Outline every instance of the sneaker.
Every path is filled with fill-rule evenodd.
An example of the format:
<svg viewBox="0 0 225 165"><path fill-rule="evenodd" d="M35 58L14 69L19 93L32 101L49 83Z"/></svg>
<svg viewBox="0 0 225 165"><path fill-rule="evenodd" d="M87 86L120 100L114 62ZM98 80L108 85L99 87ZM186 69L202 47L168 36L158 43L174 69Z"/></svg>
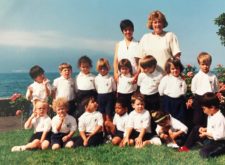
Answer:
<svg viewBox="0 0 225 165"><path fill-rule="evenodd" d="M174 148L179 148L179 146L177 144L173 143L169 143L168 142L167 147Z"/></svg>
<svg viewBox="0 0 225 165"><path fill-rule="evenodd" d="M190 151L189 148L185 147L187 146L183 146L179 148L178 151L181 152L189 152Z"/></svg>
<svg viewBox="0 0 225 165"><path fill-rule="evenodd" d="M21 146L16 146L12 147L11 152L17 152L26 150L26 149L25 145Z"/></svg>
<svg viewBox="0 0 225 165"><path fill-rule="evenodd" d="M150 143L154 145L161 145L162 143L159 137L155 136L156 137L151 138Z"/></svg>

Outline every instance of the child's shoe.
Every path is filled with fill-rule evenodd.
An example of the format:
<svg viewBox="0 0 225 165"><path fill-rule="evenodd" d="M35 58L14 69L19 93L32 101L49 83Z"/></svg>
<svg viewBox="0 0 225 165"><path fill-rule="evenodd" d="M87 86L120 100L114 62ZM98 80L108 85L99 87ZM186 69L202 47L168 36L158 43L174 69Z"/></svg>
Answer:
<svg viewBox="0 0 225 165"><path fill-rule="evenodd" d="M185 147L187 146L183 146L179 148L178 151L181 152L189 152L190 151L189 148Z"/></svg>
<svg viewBox="0 0 225 165"><path fill-rule="evenodd" d="M179 146L175 143L169 143L168 142L167 147L174 148L179 148Z"/></svg>
<svg viewBox="0 0 225 165"><path fill-rule="evenodd" d="M11 152L17 152L26 150L26 146L24 145L22 146L16 146L12 147Z"/></svg>

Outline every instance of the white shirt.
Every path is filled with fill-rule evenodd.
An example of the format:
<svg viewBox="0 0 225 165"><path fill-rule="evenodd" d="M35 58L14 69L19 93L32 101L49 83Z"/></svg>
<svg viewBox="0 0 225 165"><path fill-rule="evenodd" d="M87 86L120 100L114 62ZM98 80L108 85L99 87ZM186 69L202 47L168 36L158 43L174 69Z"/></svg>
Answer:
<svg viewBox="0 0 225 165"><path fill-rule="evenodd" d="M91 90L95 89L94 81L95 77L93 74L89 73L90 74L85 74L81 72L77 75L76 80L76 86L77 88L75 89L80 90Z"/></svg>
<svg viewBox="0 0 225 165"><path fill-rule="evenodd" d="M160 35L162 36L152 34L152 33L145 34L141 39L140 42L140 47L142 56L151 55L155 57L157 61L157 65L162 69L164 70L165 64L168 59L172 56L175 56L176 54L181 52L179 46L179 44L177 38L175 34L171 32L166 32L165 35Z"/></svg>
<svg viewBox="0 0 225 165"><path fill-rule="evenodd" d="M48 97L46 92L45 85L43 83L39 83L35 81L27 88L31 87L33 91L32 96L32 97L31 101L33 102L35 100L48 101ZM48 79L47 87L49 91L50 93L51 91L51 86L49 82L50 82ZM28 89L26 93L26 97L28 100L28 98L30 94L30 90Z"/></svg>
<svg viewBox="0 0 225 165"><path fill-rule="evenodd" d="M213 92L213 93L217 92L219 88L218 81L217 77L212 73L211 72L205 73L200 70L197 74L193 77L191 85L191 89L192 93L200 95L202 95L208 92Z"/></svg>
<svg viewBox="0 0 225 165"><path fill-rule="evenodd" d="M66 79L62 76L58 78L56 78L53 82L53 87L56 91L56 99L60 97L64 97L69 101L73 100L75 97L75 83L74 79L71 78L67 79Z"/></svg>
<svg viewBox="0 0 225 165"><path fill-rule="evenodd" d="M117 90L118 93L127 94L134 92L136 90L136 86L137 85L133 84L132 85L133 77L132 78L130 74L125 76L124 75L120 75L118 79Z"/></svg>
<svg viewBox="0 0 225 165"><path fill-rule="evenodd" d="M170 128L173 132L182 131L186 134L187 134L188 129L186 125L185 125L181 122L170 115L171 128L170 126ZM156 130L156 132L159 136L159 133L162 128L160 125L157 125Z"/></svg>
<svg viewBox="0 0 225 165"><path fill-rule="evenodd" d="M171 75L167 75L163 77L160 83L158 88L159 92L159 93L161 96L166 95L173 98L177 98L185 94L187 90L187 86L185 82L180 76L178 77L176 77Z"/></svg>
<svg viewBox="0 0 225 165"><path fill-rule="evenodd" d="M76 131L77 127L77 124L75 118L72 116L67 114L65 117L61 127L60 131L57 131L56 126L57 128L57 126L61 121L59 116L57 115L52 118L52 132L55 133L68 133L72 131Z"/></svg>
<svg viewBox="0 0 225 165"><path fill-rule="evenodd" d="M41 132L49 132L51 129L51 120L49 116L47 115L45 115L45 116L37 118L33 118L31 122L33 126L34 130L34 133Z"/></svg>
<svg viewBox="0 0 225 165"><path fill-rule="evenodd" d="M91 113L89 112L84 112L84 114L82 114L79 118L78 127L79 131L82 131L90 133L94 132L95 128L98 126L103 126L103 117L101 113L97 111L95 111Z"/></svg>
<svg viewBox="0 0 225 165"><path fill-rule="evenodd" d="M151 133L150 120L151 120L149 112L147 110L143 110L141 113L137 113L134 109L129 115L128 120L128 126L126 127L131 128L132 128L138 132L142 132L141 131L143 128L146 129L146 132Z"/></svg>
<svg viewBox="0 0 225 165"><path fill-rule="evenodd" d="M110 93L114 91L116 91L116 84L113 77L108 74L104 76L103 76L100 74L98 74L95 78L95 85L97 92L97 93L102 94Z"/></svg>
<svg viewBox="0 0 225 165"><path fill-rule="evenodd" d="M128 118L128 114L126 113L122 116L121 116L116 113L114 116L113 120L113 124L115 125L117 130L124 132L125 132L125 131L127 127Z"/></svg>
<svg viewBox="0 0 225 165"><path fill-rule="evenodd" d="M208 116L207 121L207 132L212 134L213 139L216 140L225 140L225 118L221 112L220 110L217 112L212 116Z"/></svg>
<svg viewBox="0 0 225 165"><path fill-rule="evenodd" d="M136 62L135 57L139 58L141 58L137 56L141 53L139 53L139 46L138 42L133 39L130 43L128 47L127 46L126 42L127 41L123 40L118 43L118 49L117 54L118 62L123 59L127 59L131 62L133 73L135 73L137 69L137 65Z"/></svg>
<svg viewBox="0 0 225 165"><path fill-rule="evenodd" d="M151 95L157 93L158 91L158 86L163 76L161 73L156 70L153 73L149 74L143 73L143 72L139 74L138 78L137 85L140 86L140 90L141 94L147 95Z"/></svg>

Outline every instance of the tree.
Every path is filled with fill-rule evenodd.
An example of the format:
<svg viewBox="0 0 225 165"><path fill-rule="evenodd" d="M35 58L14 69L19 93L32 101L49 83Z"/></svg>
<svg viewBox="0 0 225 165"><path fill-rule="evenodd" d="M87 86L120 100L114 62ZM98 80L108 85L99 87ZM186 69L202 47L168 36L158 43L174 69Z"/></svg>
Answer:
<svg viewBox="0 0 225 165"><path fill-rule="evenodd" d="M214 23L219 26L219 29L217 33L220 37L221 43L224 47L225 45L225 13L222 13L221 15L214 20Z"/></svg>

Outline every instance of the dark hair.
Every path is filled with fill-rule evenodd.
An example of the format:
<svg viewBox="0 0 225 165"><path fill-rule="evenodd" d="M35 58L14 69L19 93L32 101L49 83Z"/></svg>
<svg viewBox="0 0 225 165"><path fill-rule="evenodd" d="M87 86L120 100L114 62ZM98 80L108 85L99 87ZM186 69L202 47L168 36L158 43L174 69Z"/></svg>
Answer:
<svg viewBox="0 0 225 165"><path fill-rule="evenodd" d="M127 108L127 106L126 101L122 98L117 98L116 103L120 104L122 108Z"/></svg>
<svg viewBox="0 0 225 165"><path fill-rule="evenodd" d="M136 100L138 100L143 103L145 103L144 98L144 96L139 92L135 92L131 97L131 104L134 104Z"/></svg>
<svg viewBox="0 0 225 165"><path fill-rule="evenodd" d="M119 71L120 71L122 67L126 67L129 68L129 71L131 75L133 75L132 66L129 60L127 59L123 59L119 61L118 66Z"/></svg>
<svg viewBox="0 0 225 165"><path fill-rule="evenodd" d="M184 69L184 68L180 60L176 58L169 58L166 63L165 66L165 70L167 74L170 74L170 71L171 65L174 65L175 68L179 68L180 69L180 73L182 73Z"/></svg>
<svg viewBox="0 0 225 165"><path fill-rule="evenodd" d="M132 22L133 21L128 20L130 19L124 19L126 20L122 20L120 23L120 28L123 33L123 30L127 28L128 27L132 28L133 32L134 30L134 26Z"/></svg>
<svg viewBox="0 0 225 165"><path fill-rule="evenodd" d="M141 61L139 62L141 67L144 69L149 67L150 68L154 67L155 68L157 64L157 63L156 59L152 56L150 55L148 55L146 56L139 60Z"/></svg>
<svg viewBox="0 0 225 165"><path fill-rule="evenodd" d="M206 93L201 97L200 101L200 105L206 107L210 108L214 106L214 107L219 109L219 106L220 102L218 97L212 92L208 92Z"/></svg>
<svg viewBox="0 0 225 165"><path fill-rule="evenodd" d="M39 75L44 74L44 72L43 68L39 67L41 66L36 65L34 66L30 69L29 74L32 79L36 79Z"/></svg>
<svg viewBox="0 0 225 165"><path fill-rule="evenodd" d="M80 57L77 64L78 68L80 67L81 63L87 63L91 68L92 66L92 61L88 56L84 55L85 56Z"/></svg>
<svg viewBox="0 0 225 165"><path fill-rule="evenodd" d="M84 98L81 103L82 107L84 107L85 108L91 100L96 101L96 97L92 96L88 96Z"/></svg>

